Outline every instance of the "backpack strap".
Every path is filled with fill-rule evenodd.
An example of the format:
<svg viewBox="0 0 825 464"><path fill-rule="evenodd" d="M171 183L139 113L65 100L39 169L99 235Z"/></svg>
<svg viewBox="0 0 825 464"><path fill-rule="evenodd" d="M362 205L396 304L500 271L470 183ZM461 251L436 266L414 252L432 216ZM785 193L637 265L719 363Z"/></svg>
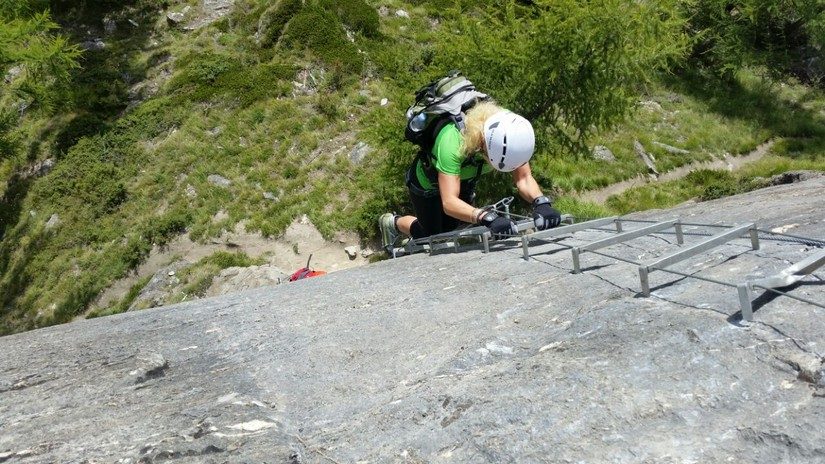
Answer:
<svg viewBox="0 0 825 464"><path fill-rule="evenodd" d="M431 182L433 182L433 178L428 171L431 171L437 181L437 174L433 165L434 156L433 151L436 139L441 130L451 123L455 123L453 114L446 117L443 117L431 125L431 134L428 134L427 140L428 142L426 146L422 146L418 153L418 157L421 162L427 175ZM463 129L463 117L461 117L462 125L459 129Z"/></svg>
<svg viewBox="0 0 825 464"><path fill-rule="evenodd" d="M438 135L448 124L452 123L456 125L459 131L463 133L465 128L464 113L462 112L457 115L450 114L436 122L432 125L433 129L432 134L429 138L433 143L427 147L423 147L417 154L425 174L432 184L437 184L438 174L434 166L434 155L433 151L436 139ZM475 176L469 180L470 184L473 188L480 178L483 172L485 161L474 155L468 157L461 163L461 167L472 166L477 168Z"/></svg>

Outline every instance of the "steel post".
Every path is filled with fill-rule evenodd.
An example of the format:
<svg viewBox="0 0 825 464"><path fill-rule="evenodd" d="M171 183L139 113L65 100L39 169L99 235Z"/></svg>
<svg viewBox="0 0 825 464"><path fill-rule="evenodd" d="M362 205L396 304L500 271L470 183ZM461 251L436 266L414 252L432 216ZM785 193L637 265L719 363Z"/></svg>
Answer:
<svg viewBox="0 0 825 464"><path fill-rule="evenodd" d="M758 235L758 232L756 228L756 227L755 223L753 226L754 227L749 230L751 241L753 251L754 250L759 250L760 246Z"/></svg>
<svg viewBox="0 0 825 464"><path fill-rule="evenodd" d="M575 247L571 249L573 264L573 273L576 274L581 273L580 264L580 249L579 247Z"/></svg>
<svg viewBox="0 0 825 464"><path fill-rule="evenodd" d="M738 294L740 303L740 307L742 315L743 320L748 321L753 321L752 298L752 291L751 286L747 283L737 285Z"/></svg>
<svg viewBox="0 0 825 464"><path fill-rule="evenodd" d="M645 266L639 266L639 273L641 285L642 294L647 297L651 296L650 295L649 276L649 269Z"/></svg>
<svg viewBox="0 0 825 464"><path fill-rule="evenodd" d="M522 238L523 258L525 261L529 261L529 237L526 235L522 235Z"/></svg>

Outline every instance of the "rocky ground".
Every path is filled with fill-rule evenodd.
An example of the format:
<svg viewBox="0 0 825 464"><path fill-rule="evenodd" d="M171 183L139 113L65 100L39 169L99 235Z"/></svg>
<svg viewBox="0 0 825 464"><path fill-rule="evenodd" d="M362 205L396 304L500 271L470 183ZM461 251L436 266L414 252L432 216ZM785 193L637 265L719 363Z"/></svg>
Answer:
<svg viewBox="0 0 825 464"><path fill-rule="evenodd" d="M333 272L366 264L374 253L370 246L361 246L359 237L353 233L340 233L334 240L326 241L305 215L294 221L282 236L275 238L264 238L260 234L246 232L241 225L234 231L205 243L194 242L183 235L162 248L155 247L148 258L130 275L114 283L99 295L89 311L110 307L125 295L133 285L145 278L151 277L136 299L130 304L130 310L150 308L180 301L185 286L177 276L181 271L194 265L200 260L217 252L241 252L251 257L264 260L265 265L226 269L213 278L211 286L206 291L205 296L220 295L258 287L276 285L285 282L292 273L305 266L311 256L310 267L327 272ZM198 299L202 295L185 295L187 300Z"/></svg>
<svg viewBox="0 0 825 464"><path fill-rule="evenodd" d="M825 320L822 308L783 297L758 297L754 323L739 320L736 290L708 282L653 272L653 297L642 298L635 266L594 254L582 255L583 274L573 274L568 247L610 236L608 230L592 230L533 248L531 261L524 261L516 244L485 255L478 251L411 256L354 268L313 279L171 306L75 323L0 338L0 462L338 462L432 462L825 463L825 371ZM644 213L634 217L731 224L757 221L760 227L825 240L825 179L821 177L715 201ZM740 239L674 267L680 271L729 281L771 274L817 250L812 245L763 235L761 250L752 251L748 239ZM674 235L658 235L602 250L625 259L647 261L677 248ZM824 269L789 292L825 304ZM702 240L705 229L688 227L687 245Z"/></svg>

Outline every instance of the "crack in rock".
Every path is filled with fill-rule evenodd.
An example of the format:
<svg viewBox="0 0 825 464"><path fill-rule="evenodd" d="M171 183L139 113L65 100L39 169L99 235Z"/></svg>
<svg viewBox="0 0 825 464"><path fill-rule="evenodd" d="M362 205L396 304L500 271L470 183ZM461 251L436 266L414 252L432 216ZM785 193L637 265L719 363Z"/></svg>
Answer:
<svg viewBox="0 0 825 464"><path fill-rule="evenodd" d="M18 391L41 385L56 379L54 376L43 376L40 374L32 374L19 379L13 383L3 382L5 383L0 383L0 393L5 393L11 391Z"/></svg>

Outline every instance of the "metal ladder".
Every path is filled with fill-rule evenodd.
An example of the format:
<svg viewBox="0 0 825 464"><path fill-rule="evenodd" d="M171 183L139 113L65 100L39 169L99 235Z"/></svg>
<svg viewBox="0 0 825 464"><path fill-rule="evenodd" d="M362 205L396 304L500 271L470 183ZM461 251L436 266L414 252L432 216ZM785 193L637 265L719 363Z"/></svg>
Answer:
<svg viewBox="0 0 825 464"><path fill-rule="evenodd" d="M709 224L683 223L679 218L651 224L629 231L624 231L623 223L646 222L614 216L575 223L572 216L564 215L563 220L567 225L542 231L535 231L533 221L528 219L516 223L519 235L511 238L520 238L523 259L530 260L530 243L537 240L556 239L587 230L603 230L607 226L614 226L618 235L570 248L572 254L573 274L582 273L580 261L583 254L589 252L637 265L639 273L641 292L644 296L650 297L649 274L655 271L666 272L738 289L742 318L747 321L753 321L753 302L755 289L762 289L825 308L824 304L805 299L775 290L797 283L814 272L825 264L825 248L770 277L733 282L729 282L680 272L669 268L670 266L747 235L750 239L752 250L760 249L758 229L756 223L750 223L728 226ZM597 250L674 228L678 245L684 245L683 225L724 228L723 231L688 247L672 252L646 263L638 263L621 257L608 255ZM393 249L393 257L397 256L396 252L410 254L423 251L433 253L442 250L460 251L464 240L476 248L480 242L484 253L489 253L492 239L489 229L482 225L457 231L444 233L421 239L408 241L404 247Z"/></svg>

